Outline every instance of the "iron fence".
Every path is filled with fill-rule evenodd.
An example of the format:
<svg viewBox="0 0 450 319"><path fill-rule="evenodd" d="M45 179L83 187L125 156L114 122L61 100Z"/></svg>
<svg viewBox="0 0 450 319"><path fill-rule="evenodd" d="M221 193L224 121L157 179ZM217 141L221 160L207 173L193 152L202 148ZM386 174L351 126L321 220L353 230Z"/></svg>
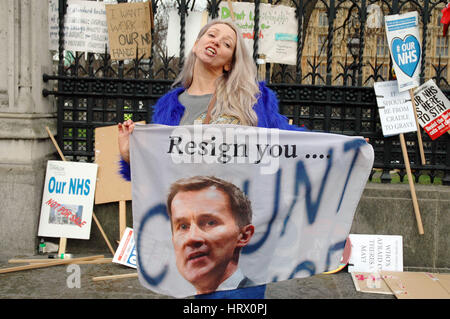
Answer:
<svg viewBox="0 0 450 319"><path fill-rule="evenodd" d="M448 42L436 43L436 32L440 32L439 14L446 1L325 0L311 1L296 0L286 1L271 1L267 3L295 6L298 28L297 65L263 64L259 68L269 87L275 91L280 101L280 112L297 124L316 131L368 137L375 151L374 171L381 171L381 182L391 182L391 170L397 170L402 181L406 173L398 136L383 138L373 86L373 82L392 79L392 65L384 41L384 28L367 28L368 10L371 5L377 5L385 15L415 10L419 12L423 52L420 75L422 83L432 77L448 98L450 94L447 80ZM94 158L94 129L101 126L114 125L127 119L151 121L152 109L158 98L170 90L173 81L183 64L186 16L196 8L195 0L176 0L176 7L180 16L180 58L169 56L158 45L158 35L152 29L152 57L148 59L137 58L129 61L113 61L107 52L100 54L77 52L64 52L64 18L66 11L66 0L59 0L59 44L57 69L51 74L43 74L43 81L54 81L54 90L43 90L43 96L56 96L58 112L57 140L68 160L93 162ZM445 134L433 142L422 130L422 136L426 165L421 164L416 133L405 134L408 153L416 182L422 174L429 176L432 184L438 176L444 185L450 185L450 134ZM207 0L207 9L210 17L218 18L220 0ZM254 33L258 34L259 8L261 1L255 0L255 15ZM153 12L157 15L161 0L151 0ZM253 52L255 63L258 56L258 37L255 37ZM308 50L315 37L320 40L315 44L315 50ZM65 66L65 59L71 53L71 62Z"/></svg>

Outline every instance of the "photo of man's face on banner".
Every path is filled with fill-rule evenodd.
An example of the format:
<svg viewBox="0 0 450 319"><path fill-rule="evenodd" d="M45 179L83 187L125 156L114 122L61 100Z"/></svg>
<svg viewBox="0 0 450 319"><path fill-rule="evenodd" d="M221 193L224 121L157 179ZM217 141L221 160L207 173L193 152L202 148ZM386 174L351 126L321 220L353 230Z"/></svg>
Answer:
<svg viewBox="0 0 450 319"><path fill-rule="evenodd" d="M361 138L319 133L294 132L229 125L214 125L173 127L158 125L138 125L131 138L131 154L133 206L133 227L135 234L139 280L143 286L156 292L176 297L181 297L247 287L294 278L305 277L335 269L339 264L357 205L372 167L374 149Z"/></svg>

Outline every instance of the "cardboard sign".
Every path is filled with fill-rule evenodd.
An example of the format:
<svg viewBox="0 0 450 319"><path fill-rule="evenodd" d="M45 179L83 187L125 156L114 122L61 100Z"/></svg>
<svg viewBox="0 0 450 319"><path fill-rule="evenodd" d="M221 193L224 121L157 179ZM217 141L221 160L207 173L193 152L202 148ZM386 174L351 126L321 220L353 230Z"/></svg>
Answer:
<svg viewBox="0 0 450 319"><path fill-rule="evenodd" d="M121 240L112 261L115 263L121 264L133 268L137 268L136 262L137 256L135 244L134 240L134 236L133 229L127 227L125 230Z"/></svg>
<svg viewBox="0 0 450 319"><path fill-rule="evenodd" d="M432 79L430 79L414 91L414 97L416 108L419 125L425 130L433 141L446 132L450 130L450 102L444 94L435 83Z"/></svg>
<svg viewBox="0 0 450 319"><path fill-rule="evenodd" d="M176 127L160 125L137 125L130 138L133 226L135 234L139 280L146 287L156 292L177 297L184 297L209 291L226 290L309 276L336 269L341 261L356 208L372 168L373 160L373 149L363 138L332 134L291 131L234 125L189 125Z"/></svg>
<svg viewBox="0 0 450 319"><path fill-rule="evenodd" d="M417 127L413 108L409 92L399 92L397 81L386 81L384 82L378 82L374 83L374 88L376 95L377 102L383 134L384 136L388 136L417 131Z"/></svg>
<svg viewBox="0 0 450 319"><path fill-rule="evenodd" d="M415 11L404 14L385 16L386 33L393 63L398 82L398 87L400 92L407 91L420 85L420 81L419 74L420 74L422 49L420 44L420 40L418 24L418 13Z"/></svg>
<svg viewBox="0 0 450 319"><path fill-rule="evenodd" d="M386 235L370 235L350 234L349 236L352 246L348 269L349 272L366 272L373 273L381 270L394 271L403 271L403 257L402 236Z"/></svg>
<svg viewBox="0 0 450 319"><path fill-rule="evenodd" d="M143 2L141 3L125 3L106 5L106 11L111 59L116 60L120 60L140 58L150 58L151 54L151 40L152 11L151 2Z"/></svg>
<svg viewBox="0 0 450 319"><path fill-rule="evenodd" d="M356 290L359 292L369 293L386 294L392 295L393 294L383 279L381 275L377 272L373 273L359 272L352 272L351 275Z"/></svg>
<svg viewBox="0 0 450 319"><path fill-rule="evenodd" d="M382 271L380 273L383 279L398 299L450 299L450 274L441 274L422 272L404 272Z"/></svg>
<svg viewBox="0 0 450 319"><path fill-rule="evenodd" d="M97 164L76 162L58 161L48 161L44 189L41 211L38 236L45 237L73 238L78 239L89 239L91 225L97 170Z"/></svg>
<svg viewBox="0 0 450 319"><path fill-rule="evenodd" d="M105 3L101 2L73 0L68 0L64 24L64 49L71 51L91 52L96 53L104 53L108 44L108 33L106 19ZM49 50L58 50L59 42L59 21L58 0L49 0L48 22L49 30Z"/></svg>
<svg viewBox="0 0 450 319"><path fill-rule="evenodd" d="M100 204L112 202L117 202L123 200L131 200L131 183L123 179L119 174L119 165L120 155L118 145L118 129L116 124L112 126L101 127L95 128L95 161L98 165L97 185L95 195L95 204Z"/></svg>

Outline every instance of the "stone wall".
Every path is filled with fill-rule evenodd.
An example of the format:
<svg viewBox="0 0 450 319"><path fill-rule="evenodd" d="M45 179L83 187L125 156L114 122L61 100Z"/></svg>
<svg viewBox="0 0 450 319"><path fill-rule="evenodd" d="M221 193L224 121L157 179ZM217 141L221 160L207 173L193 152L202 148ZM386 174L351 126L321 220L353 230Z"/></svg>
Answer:
<svg viewBox="0 0 450 319"><path fill-rule="evenodd" d="M21 0L0 0L0 74L0 197L2 205L0 207L0 252L35 252L38 215L40 209L46 161L54 156L55 149L46 131L46 125L55 135L56 131L56 111L53 100L42 96L43 85L42 74L51 72L52 61L47 42L48 27L47 18L47 1Z"/></svg>

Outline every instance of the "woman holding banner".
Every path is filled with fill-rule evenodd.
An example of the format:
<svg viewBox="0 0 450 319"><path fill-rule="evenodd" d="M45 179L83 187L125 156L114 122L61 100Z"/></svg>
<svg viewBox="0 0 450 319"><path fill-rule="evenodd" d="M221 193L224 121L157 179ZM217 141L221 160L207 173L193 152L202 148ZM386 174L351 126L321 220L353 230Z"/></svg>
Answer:
<svg viewBox="0 0 450 319"><path fill-rule="evenodd" d="M239 29L232 23L214 19L202 28L181 72L173 85L173 89L160 98L154 108L153 123L167 125L191 125L195 123L210 124L233 124L302 131L306 129L288 124L287 118L278 112L278 101L274 93L262 82L258 83L256 66L244 43ZM133 121L129 120L119 124L119 149L122 157L121 164L121 174L125 179L130 180L129 150L129 136L135 127ZM264 298L265 285L225 291L220 291L205 295L198 295L197 298Z"/></svg>

